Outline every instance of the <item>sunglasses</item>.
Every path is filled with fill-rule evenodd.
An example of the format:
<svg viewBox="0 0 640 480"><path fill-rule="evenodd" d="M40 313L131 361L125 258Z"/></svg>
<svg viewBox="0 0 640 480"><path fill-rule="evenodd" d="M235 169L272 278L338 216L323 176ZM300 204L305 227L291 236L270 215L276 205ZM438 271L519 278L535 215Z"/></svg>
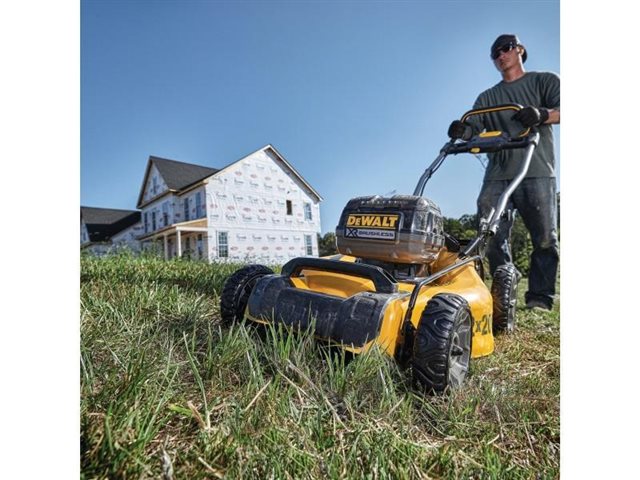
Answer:
<svg viewBox="0 0 640 480"><path fill-rule="evenodd" d="M492 52L491 57L495 61L502 53L506 53L517 47L517 44L513 42L510 42L496 49Z"/></svg>

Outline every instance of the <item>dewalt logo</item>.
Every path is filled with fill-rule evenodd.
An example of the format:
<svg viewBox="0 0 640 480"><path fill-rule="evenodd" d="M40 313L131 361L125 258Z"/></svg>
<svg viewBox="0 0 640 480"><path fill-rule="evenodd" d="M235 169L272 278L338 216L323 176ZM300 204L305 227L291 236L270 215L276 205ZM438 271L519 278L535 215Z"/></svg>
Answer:
<svg viewBox="0 0 640 480"><path fill-rule="evenodd" d="M355 214L350 214L347 219L347 227L356 228L373 228L395 230L397 226L399 217L397 214L391 215L377 215Z"/></svg>

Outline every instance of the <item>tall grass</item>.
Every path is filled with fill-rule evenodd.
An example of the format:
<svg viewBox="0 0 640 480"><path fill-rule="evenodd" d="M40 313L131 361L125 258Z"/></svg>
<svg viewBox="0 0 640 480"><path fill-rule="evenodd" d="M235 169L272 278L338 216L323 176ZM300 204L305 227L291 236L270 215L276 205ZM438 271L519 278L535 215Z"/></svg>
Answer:
<svg viewBox="0 0 640 480"><path fill-rule="evenodd" d="M225 278L239 266L118 256L106 258L83 257L81 265L81 463L83 478L541 478L556 478L559 470L559 319L557 311L546 314L518 310L518 329L514 335L498 337L494 355L473 361L465 388L446 396L425 397L412 390L409 374L377 350L355 358L317 343L308 332L291 335L277 327L264 329L241 323L224 329L219 322L218 296Z"/></svg>

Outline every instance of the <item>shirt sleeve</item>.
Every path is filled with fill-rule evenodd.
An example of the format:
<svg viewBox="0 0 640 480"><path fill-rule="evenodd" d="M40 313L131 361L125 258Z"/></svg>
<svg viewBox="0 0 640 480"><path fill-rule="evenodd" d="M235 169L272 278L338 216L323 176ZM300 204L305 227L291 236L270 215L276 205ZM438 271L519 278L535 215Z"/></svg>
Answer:
<svg viewBox="0 0 640 480"><path fill-rule="evenodd" d="M543 108L560 109L560 78L556 73L547 72L543 78L542 87Z"/></svg>

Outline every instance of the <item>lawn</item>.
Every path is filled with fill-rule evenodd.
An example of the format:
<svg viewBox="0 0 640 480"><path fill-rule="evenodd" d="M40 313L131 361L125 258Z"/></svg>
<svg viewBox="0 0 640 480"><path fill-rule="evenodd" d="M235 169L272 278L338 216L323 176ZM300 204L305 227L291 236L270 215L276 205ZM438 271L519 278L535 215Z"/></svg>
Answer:
<svg viewBox="0 0 640 480"><path fill-rule="evenodd" d="M317 343L308 334L290 335L276 329L261 331L244 324L222 327L219 322L219 294L225 279L237 266L119 255L106 258L82 257L81 266L81 478L276 478L557 478L559 474L560 341L558 304L550 313L522 309L526 280L520 282L516 332L497 337L495 354L473 362L464 388L444 396L424 396L411 388L410 373L378 351L350 359Z"/></svg>

